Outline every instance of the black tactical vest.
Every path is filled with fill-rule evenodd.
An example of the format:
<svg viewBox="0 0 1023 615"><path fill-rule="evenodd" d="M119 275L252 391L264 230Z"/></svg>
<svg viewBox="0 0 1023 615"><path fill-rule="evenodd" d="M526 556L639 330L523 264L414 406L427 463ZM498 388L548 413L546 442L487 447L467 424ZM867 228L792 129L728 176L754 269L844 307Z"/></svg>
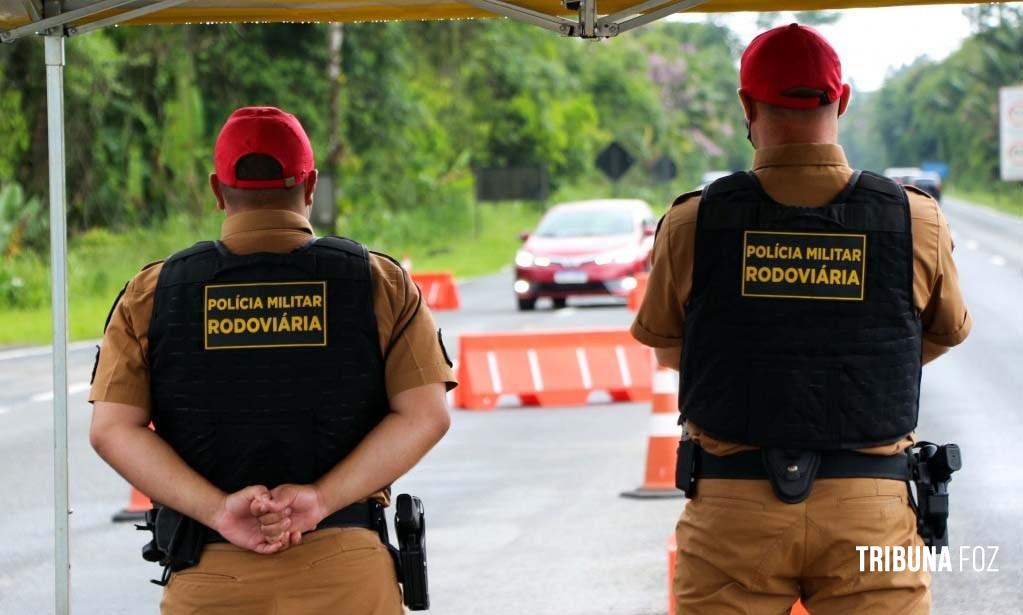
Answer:
<svg viewBox="0 0 1023 615"><path fill-rule="evenodd" d="M373 304L368 254L364 246L346 239L329 237L316 240L288 254L233 255L219 242L202 242L169 258L163 265L155 292L154 311L149 333L154 428L194 470L229 493L253 484L312 483L350 453L388 411L383 362Z"/></svg>
<svg viewBox="0 0 1023 615"><path fill-rule="evenodd" d="M752 173L739 173L714 182L703 193L698 209L692 293L686 308L680 406L683 416L717 439L760 446L823 450L849 449L894 442L912 431L917 423L922 346L921 325L913 301L913 251L908 200L902 188L884 177L856 172L847 188L830 204L820 208L785 206L770 199Z"/></svg>

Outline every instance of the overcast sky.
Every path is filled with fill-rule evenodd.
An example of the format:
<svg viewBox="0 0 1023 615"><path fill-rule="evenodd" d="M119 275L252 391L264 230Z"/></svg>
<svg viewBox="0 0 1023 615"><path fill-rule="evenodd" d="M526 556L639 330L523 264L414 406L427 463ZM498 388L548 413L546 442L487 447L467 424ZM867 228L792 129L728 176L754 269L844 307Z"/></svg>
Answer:
<svg viewBox="0 0 1023 615"><path fill-rule="evenodd" d="M844 10L842 18L835 24L818 28L836 49L842 61L845 80L864 92L878 89L889 70L908 64L923 54L938 61L958 49L963 39L970 35L970 26L962 11L966 5L932 5L882 8ZM757 13L734 13L714 16L735 31L745 43L750 40L759 32L755 24ZM689 21L704 21L707 14L687 14L678 18ZM792 21L791 13L785 13L777 25Z"/></svg>

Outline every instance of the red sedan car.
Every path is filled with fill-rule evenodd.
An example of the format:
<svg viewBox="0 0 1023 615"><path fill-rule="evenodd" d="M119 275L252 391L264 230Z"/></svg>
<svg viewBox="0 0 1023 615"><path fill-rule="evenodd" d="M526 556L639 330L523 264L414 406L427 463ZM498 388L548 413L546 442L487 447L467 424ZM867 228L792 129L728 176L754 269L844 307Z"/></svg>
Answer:
<svg viewBox="0 0 1023 615"><path fill-rule="evenodd" d="M590 295L605 295L626 297L636 285L636 274L648 269L656 222L649 205L641 200L625 199L607 199L558 204L547 212L533 233L523 236L525 243L517 253L514 288L520 310L533 310L538 298L550 297L556 309L564 307L569 296Z"/></svg>

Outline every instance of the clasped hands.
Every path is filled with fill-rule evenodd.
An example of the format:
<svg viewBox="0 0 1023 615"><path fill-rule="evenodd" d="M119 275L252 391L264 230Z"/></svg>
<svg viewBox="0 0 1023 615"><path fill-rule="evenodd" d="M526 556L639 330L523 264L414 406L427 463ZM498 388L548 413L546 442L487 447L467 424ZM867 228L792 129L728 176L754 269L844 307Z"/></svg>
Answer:
<svg viewBox="0 0 1023 615"><path fill-rule="evenodd" d="M271 490L261 485L250 486L224 497L213 519L213 528L232 544L262 554L272 554L286 549L290 546L301 543L302 533L314 530L320 521L329 514L317 487L313 485L283 484Z"/></svg>

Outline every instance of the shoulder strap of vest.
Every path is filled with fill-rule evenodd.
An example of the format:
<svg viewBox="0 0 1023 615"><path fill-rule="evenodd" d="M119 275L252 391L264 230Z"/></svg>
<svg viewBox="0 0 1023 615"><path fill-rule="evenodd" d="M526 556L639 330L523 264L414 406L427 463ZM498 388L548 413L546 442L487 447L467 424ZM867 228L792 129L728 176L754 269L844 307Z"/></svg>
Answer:
<svg viewBox="0 0 1023 615"><path fill-rule="evenodd" d="M899 197L902 193L902 187L893 180L868 171L862 171L856 188L868 190L888 195Z"/></svg>
<svg viewBox="0 0 1023 615"><path fill-rule="evenodd" d="M862 172L858 170L854 170L847 184L842 190L832 201L832 203L845 203L851 194L856 190L859 185L860 180L862 176Z"/></svg>
<svg viewBox="0 0 1023 615"><path fill-rule="evenodd" d="M200 254L212 251L217 251L216 242L210 241L200 241L190 247L175 253L165 260L165 264L191 257Z"/></svg>
<svg viewBox="0 0 1023 615"><path fill-rule="evenodd" d="M683 194L677 197L673 202L671 206L672 207L676 206L693 197L702 195L704 189L699 189L697 190L691 191Z"/></svg>
<svg viewBox="0 0 1023 615"><path fill-rule="evenodd" d="M747 172L738 172L716 180L704 188L703 193L706 198L740 190L759 189L759 182L751 170Z"/></svg>
<svg viewBox="0 0 1023 615"><path fill-rule="evenodd" d="M368 250L363 244L347 238L338 236L326 236L316 239L312 244L313 246L324 247L349 254L355 256L364 260L368 260Z"/></svg>
<svg viewBox="0 0 1023 615"><path fill-rule="evenodd" d="M681 204L690 198L702 195L703 191L702 189L687 192L679 196L674 200L669 209ZM659 219L655 229L655 238L659 233L667 214L665 214Z"/></svg>

